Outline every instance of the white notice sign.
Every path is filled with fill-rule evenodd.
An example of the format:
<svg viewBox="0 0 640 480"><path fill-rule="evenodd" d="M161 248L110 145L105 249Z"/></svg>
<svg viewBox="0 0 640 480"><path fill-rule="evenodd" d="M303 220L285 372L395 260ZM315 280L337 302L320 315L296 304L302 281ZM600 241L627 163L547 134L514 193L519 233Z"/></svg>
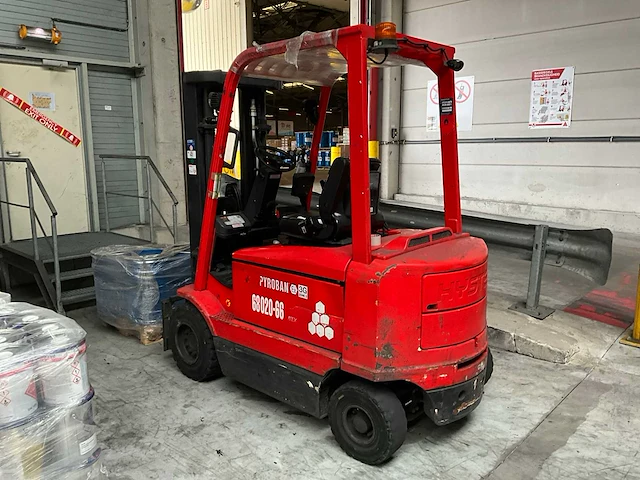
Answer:
<svg viewBox="0 0 640 480"><path fill-rule="evenodd" d="M455 87L455 93L457 124L458 131L471 131L472 127L474 92L474 76L456 78ZM440 120L439 117L439 97L437 80L428 82L427 91L428 91L427 112L427 131L439 131Z"/></svg>
<svg viewBox="0 0 640 480"><path fill-rule="evenodd" d="M538 70L533 70L531 80L531 92L530 107L529 128L570 128L573 95L574 73L575 67L563 67Z"/></svg>

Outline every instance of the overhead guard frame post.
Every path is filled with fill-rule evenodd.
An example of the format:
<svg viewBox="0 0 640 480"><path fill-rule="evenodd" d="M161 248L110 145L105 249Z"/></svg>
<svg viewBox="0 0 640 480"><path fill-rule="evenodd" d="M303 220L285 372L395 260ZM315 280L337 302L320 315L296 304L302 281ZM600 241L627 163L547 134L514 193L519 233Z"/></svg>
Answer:
<svg viewBox="0 0 640 480"><path fill-rule="evenodd" d="M319 113L318 120L314 128L311 148L310 153L310 159L311 163L310 168L310 173L315 174L317 169L317 158L322 134L324 127L326 116L326 112L328 107L331 91L331 87L324 86L320 88L319 107L318 105ZM311 189L307 195L306 206L307 212L310 208L313 189Z"/></svg>

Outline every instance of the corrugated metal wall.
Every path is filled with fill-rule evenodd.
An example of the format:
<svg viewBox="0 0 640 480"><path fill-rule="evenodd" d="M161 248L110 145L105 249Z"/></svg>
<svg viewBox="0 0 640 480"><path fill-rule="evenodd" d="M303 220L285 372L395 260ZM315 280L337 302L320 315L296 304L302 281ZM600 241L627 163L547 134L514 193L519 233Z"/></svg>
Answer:
<svg viewBox="0 0 640 480"><path fill-rule="evenodd" d="M130 58L127 31L129 25L127 0L102 0L89 2L84 0L0 0L0 47L11 45L25 47L34 52L44 52L86 58L128 62ZM20 40L17 32L20 24L50 28L52 18L58 18L57 26L62 33L62 42L56 46L39 41L27 40ZM68 20L121 30L117 31L68 24L61 20Z"/></svg>
<svg viewBox="0 0 640 480"><path fill-rule="evenodd" d="M134 114L132 100L132 78L126 74L110 73L99 71L89 71L89 90L95 166L97 184L100 225L103 230L106 226L101 171L101 165L98 154L113 154L136 155ZM107 191L131 195L138 195L138 185L137 166L135 161L108 159L106 163L106 179ZM139 199L117 196L108 196L110 228L140 223Z"/></svg>
<svg viewBox="0 0 640 480"><path fill-rule="evenodd" d="M182 17L183 21L184 65L186 71L227 70L237 55L247 47L247 22L246 13L248 0L205 0L195 11L183 13Z"/></svg>
<svg viewBox="0 0 640 480"><path fill-rule="evenodd" d="M454 2L442 0L405 0L404 33L456 46L456 56L466 63L460 75L475 75L475 97L473 131L460 133L461 138L493 137L640 135L640 54L640 1L617 1L577 0L569 2L550 0L471 0ZM590 227L606 227L640 234L640 216L637 212L640 201L640 158L636 143L525 143L521 144L461 144L459 148L462 207L474 211ZM565 66L576 66L572 124L569 129L528 130L528 120L531 70ZM401 146L400 193L397 199L439 204L443 196L439 145L418 145ZM427 82L434 77L426 68L405 67L403 79L402 120L401 138L407 140L434 139L436 134L426 131Z"/></svg>

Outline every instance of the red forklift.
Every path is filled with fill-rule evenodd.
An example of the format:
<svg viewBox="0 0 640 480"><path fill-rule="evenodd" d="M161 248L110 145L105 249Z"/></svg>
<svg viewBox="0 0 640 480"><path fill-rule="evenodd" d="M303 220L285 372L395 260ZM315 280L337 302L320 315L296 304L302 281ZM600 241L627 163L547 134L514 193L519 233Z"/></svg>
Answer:
<svg viewBox="0 0 640 480"><path fill-rule="evenodd" d="M213 149L193 285L184 286L164 308L165 349L171 349L180 371L197 382L227 376L318 418L328 417L334 437L347 454L372 466L387 461L405 440L408 422L424 413L439 426L461 419L477 407L493 368L486 327L487 248L484 241L462 232L459 186L454 75L464 64L455 58L453 47L397 33L393 23L385 22L376 26L357 25L248 48L235 59L225 78ZM368 122L367 69L416 64L430 69L438 76L445 226L424 230L387 228L377 209L381 162L368 156ZM293 154L263 144L264 130L252 109L256 179L245 205L226 201L222 176L229 129L235 93L242 76L303 83L321 88L310 159L316 159L332 84L346 73L351 157L334 160L321 193L317 210L310 207L316 161L308 172L294 174L292 194L301 199L299 208L280 207L274 202L282 174L296 167Z"/></svg>

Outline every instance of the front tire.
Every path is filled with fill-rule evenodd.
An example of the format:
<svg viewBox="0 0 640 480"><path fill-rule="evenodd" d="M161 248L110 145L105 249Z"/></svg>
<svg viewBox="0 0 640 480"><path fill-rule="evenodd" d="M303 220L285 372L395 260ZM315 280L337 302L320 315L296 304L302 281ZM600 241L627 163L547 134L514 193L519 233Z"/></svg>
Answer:
<svg viewBox="0 0 640 480"><path fill-rule="evenodd" d="M330 398L329 409L329 420L332 432L342 449L350 456L364 463L371 465L378 465L388 460L403 443L406 437L407 429L407 418L402 404L395 394L385 387L359 380L352 380L339 387Z"/></svg>
<svg viewBox="0 0 640 480"><path fill-rule="evenodd" d="M213 340L213 336L208 325L196 307L187 302L185 302L175 308L171 315L173 322L171 333L172 337L170 342L173 355L179 369L186 376L198 382L208 381L223 376L217 357Z"/></svg>

